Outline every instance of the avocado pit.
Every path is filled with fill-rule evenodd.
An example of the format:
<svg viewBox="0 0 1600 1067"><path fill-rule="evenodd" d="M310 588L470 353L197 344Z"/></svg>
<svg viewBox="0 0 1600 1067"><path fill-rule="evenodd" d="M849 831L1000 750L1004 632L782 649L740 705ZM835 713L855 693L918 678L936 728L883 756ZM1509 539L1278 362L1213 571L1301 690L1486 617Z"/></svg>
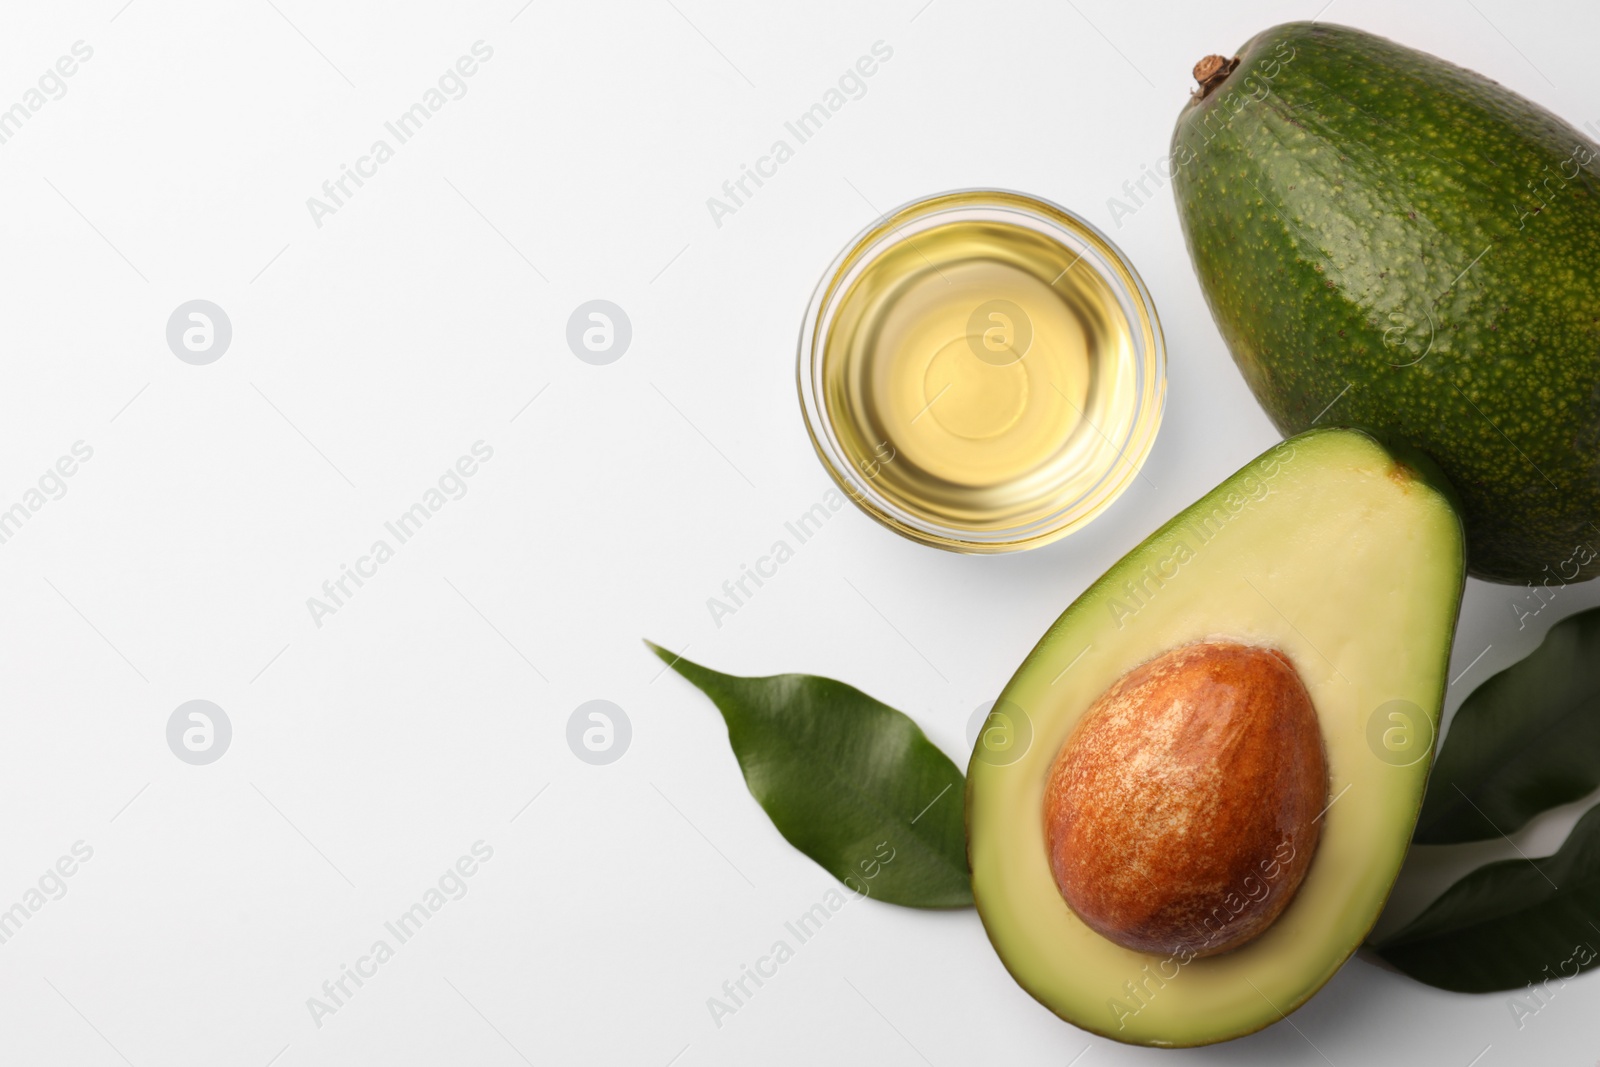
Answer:
<svg viewBox="0 0 1600 1067"><path fill-rule="evenodd" d="M1132 669L1100 696L1084 715L1053 763L1044 801L1049 864L1062 897L1088 926L1117 944L1136 951L1193 958L1229 951L1263 933L1285 909L1306 874L1318 842L1328 791L1327 766L1317 714L1304 684L1291 662L1279 651L1222 640L1175 648Z"/></svg>

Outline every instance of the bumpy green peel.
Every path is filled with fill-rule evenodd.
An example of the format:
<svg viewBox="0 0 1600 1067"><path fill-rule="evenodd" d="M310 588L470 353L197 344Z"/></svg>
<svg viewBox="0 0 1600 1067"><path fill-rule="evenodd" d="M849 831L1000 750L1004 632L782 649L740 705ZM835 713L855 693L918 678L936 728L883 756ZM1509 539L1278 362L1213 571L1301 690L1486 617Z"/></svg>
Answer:
<svg viewBox="0 0 1600 1067"><path fill-rule="evenodd" d="M1436 459L1462 498L1472 573L1498 581L1570 581L1600 575L1600 285L1600 146L1556 116L1492 81L1423 53L1350 28L1298 22L1269 29L1242 46L1237 69L1180 115L1171 145L1174 190L1191 257L1220 330L1257 399L1286 435L1317 425L1351 425L1421 449Z"/></svg>

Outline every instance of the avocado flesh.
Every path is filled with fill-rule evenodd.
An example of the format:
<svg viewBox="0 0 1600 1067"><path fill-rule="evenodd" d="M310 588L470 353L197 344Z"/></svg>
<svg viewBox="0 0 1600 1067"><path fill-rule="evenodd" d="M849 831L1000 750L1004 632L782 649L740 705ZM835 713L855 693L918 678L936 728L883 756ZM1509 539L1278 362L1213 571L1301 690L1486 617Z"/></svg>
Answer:
<svg viewBox="0 0 1600 1067"><path fill-rule="evenodd" d="M1495 581L1575 581L1600 575L1600 301L1600 146L1561 119L1498 84L1440 59L1352 29L1302 22L1268 29L1241 48L1238 67L1203 97L1191 99L1178 119L1172 143L1173 188L1189 253L1218 327L1256 398L1286 436L1316 425L1358 426L1431 455L1461 495L1472 574Z"/></svg>
<svg viewBox="0 0 1600 1067"><path fill-rule="evenodd" d="M1129 1043L1181 1047L1216 1042L1256 1031L1302 1004L1338 970L1376 922L1406 854L1430 766L1464 576L1462 525L1444 494L1371 437L1353 430L1319 430L1291 439L1254 461L1168 523L1110 569L1064 612L1023 663L995 705L1032 729L1025 752L986 753L981 735L968 771L967 820L974 897L989 937L1011 974L1038 1001L1075 1026ZM1215 637L1276 648L1288 657L1305 682L1319 719L1328 762L1330 800L1316 853L1293 901L1259 937L1228 953L1176 964L1167 957L1123 949L1087 927L1063 900L1049 867L1043 799L1051 765L1084 711L1125 672L1171 648ZM1380 757L1390 701L1414 705L1420 729ZM1126 983L1144 988L1136 1000Z"/></svg>

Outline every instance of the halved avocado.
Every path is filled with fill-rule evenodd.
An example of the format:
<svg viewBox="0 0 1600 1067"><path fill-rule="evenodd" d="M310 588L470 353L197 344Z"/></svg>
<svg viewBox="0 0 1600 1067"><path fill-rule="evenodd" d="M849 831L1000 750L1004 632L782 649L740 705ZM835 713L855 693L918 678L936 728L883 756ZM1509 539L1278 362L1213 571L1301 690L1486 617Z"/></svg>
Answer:
<svg viewBox="0 0 1600 1067"><path fill-rule="evenodd" d="M1416 820L1431 762L1464 577L1462 526L1442 481L1359 431L1329 429L1300 434L1263 454L1129 552L1066 610L1027 657L997 702L969 763L966 809L973 891L986 931L1010 973L1033 997L1075 1026L1127 1043L1183 1048L1246 1035L1285 1017L1327 982L1371 930L1398 875ZM1297 673L1314 708L1326 758L1327 800L1310 864L1284 910L1247 942L1216 954L1135 951L1095 931L1067 904L1052 866L1046 804L1054 767L1086 713L1133 670L1177 649L1216 641L1274 652ZM1136 828L1147 838L1165 831L1147 824Z"/></svg>

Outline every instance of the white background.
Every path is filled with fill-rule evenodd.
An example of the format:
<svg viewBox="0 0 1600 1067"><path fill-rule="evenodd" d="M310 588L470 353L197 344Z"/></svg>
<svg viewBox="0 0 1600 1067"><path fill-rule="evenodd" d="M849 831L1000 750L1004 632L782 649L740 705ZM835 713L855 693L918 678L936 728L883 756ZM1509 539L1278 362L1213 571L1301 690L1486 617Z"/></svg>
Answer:
<svg viewBox="0 0 1600 1067"><path fill-rule="evenodd" d="M1356 959L1288 1025L1212 1050L1158 1054L1092 1038L1053 1018L1007 978L972 911L938 915L854 902L719 1029L705 1003L834 883L779 838L746 790L710 703L645 652L646 636L735 674L811 671L846 680L907 711L963 765L966 725L1062 607L1137 540L1277 438L1229 361L1191 274L1168 191L1114 225L1106 200L1162 157L1195 61L1281 21L1318 15L1318 3L814 2L779 8L705 0L322 4L293 0L9 3L0 18L0 108L15 102L79 39L94 55L0 151L5 227L1 269L0 508L12 504L79 439L94 456L0 551L5 741L0 746L0 908L11 905L79 839L94 855L0 951L0 1063L147 1064L976 1064L1588 1063L1599 1057L1600 977L1578 979L1519 1031L1504 996L1451 996ZM1092 526L1057 545L1000 559L948 555L899 539L852 510L840 513L737 614L714 627L705 602L829 488L802 429L793 381L796 327L823 266L877 211L944 188L987 185L1029 190L1077 209L1121 243L1154 293L1170 348L1167 418L1142 478ZM1334 2L1324 13L1474 67L1578 123L1600 120L1596 13L1588 4ZM1450 702L1530 650L1553 620L1600 601L1600 586L1573 588L1519 631L1511 589L1472 582L1456 649ZM454 500L319 629L305 605L479 439L495 452ZM315 1025L306 1003L480 838L494 858L336 1014ZM716 227L705 203L881 39L894 56L751 200ZM481 38L494 58L319 229L305 204ZM1580 804L1501 844L1414 853L1390 913L1404 919L1476 859L1553 851ZM633 720L632 748L610 767L580 763L564 740L572 709L596 697L616 701ZM209 367L179 362L163 336L172 309L193 297L216 301L232 318L233 345ZM235 728L231 749L210 767L180 763L164 740L172 709L195 697L219 703ZM571 310L596 297L627 309L634 340L614 365L580 363L563 339Z"/></svg>

